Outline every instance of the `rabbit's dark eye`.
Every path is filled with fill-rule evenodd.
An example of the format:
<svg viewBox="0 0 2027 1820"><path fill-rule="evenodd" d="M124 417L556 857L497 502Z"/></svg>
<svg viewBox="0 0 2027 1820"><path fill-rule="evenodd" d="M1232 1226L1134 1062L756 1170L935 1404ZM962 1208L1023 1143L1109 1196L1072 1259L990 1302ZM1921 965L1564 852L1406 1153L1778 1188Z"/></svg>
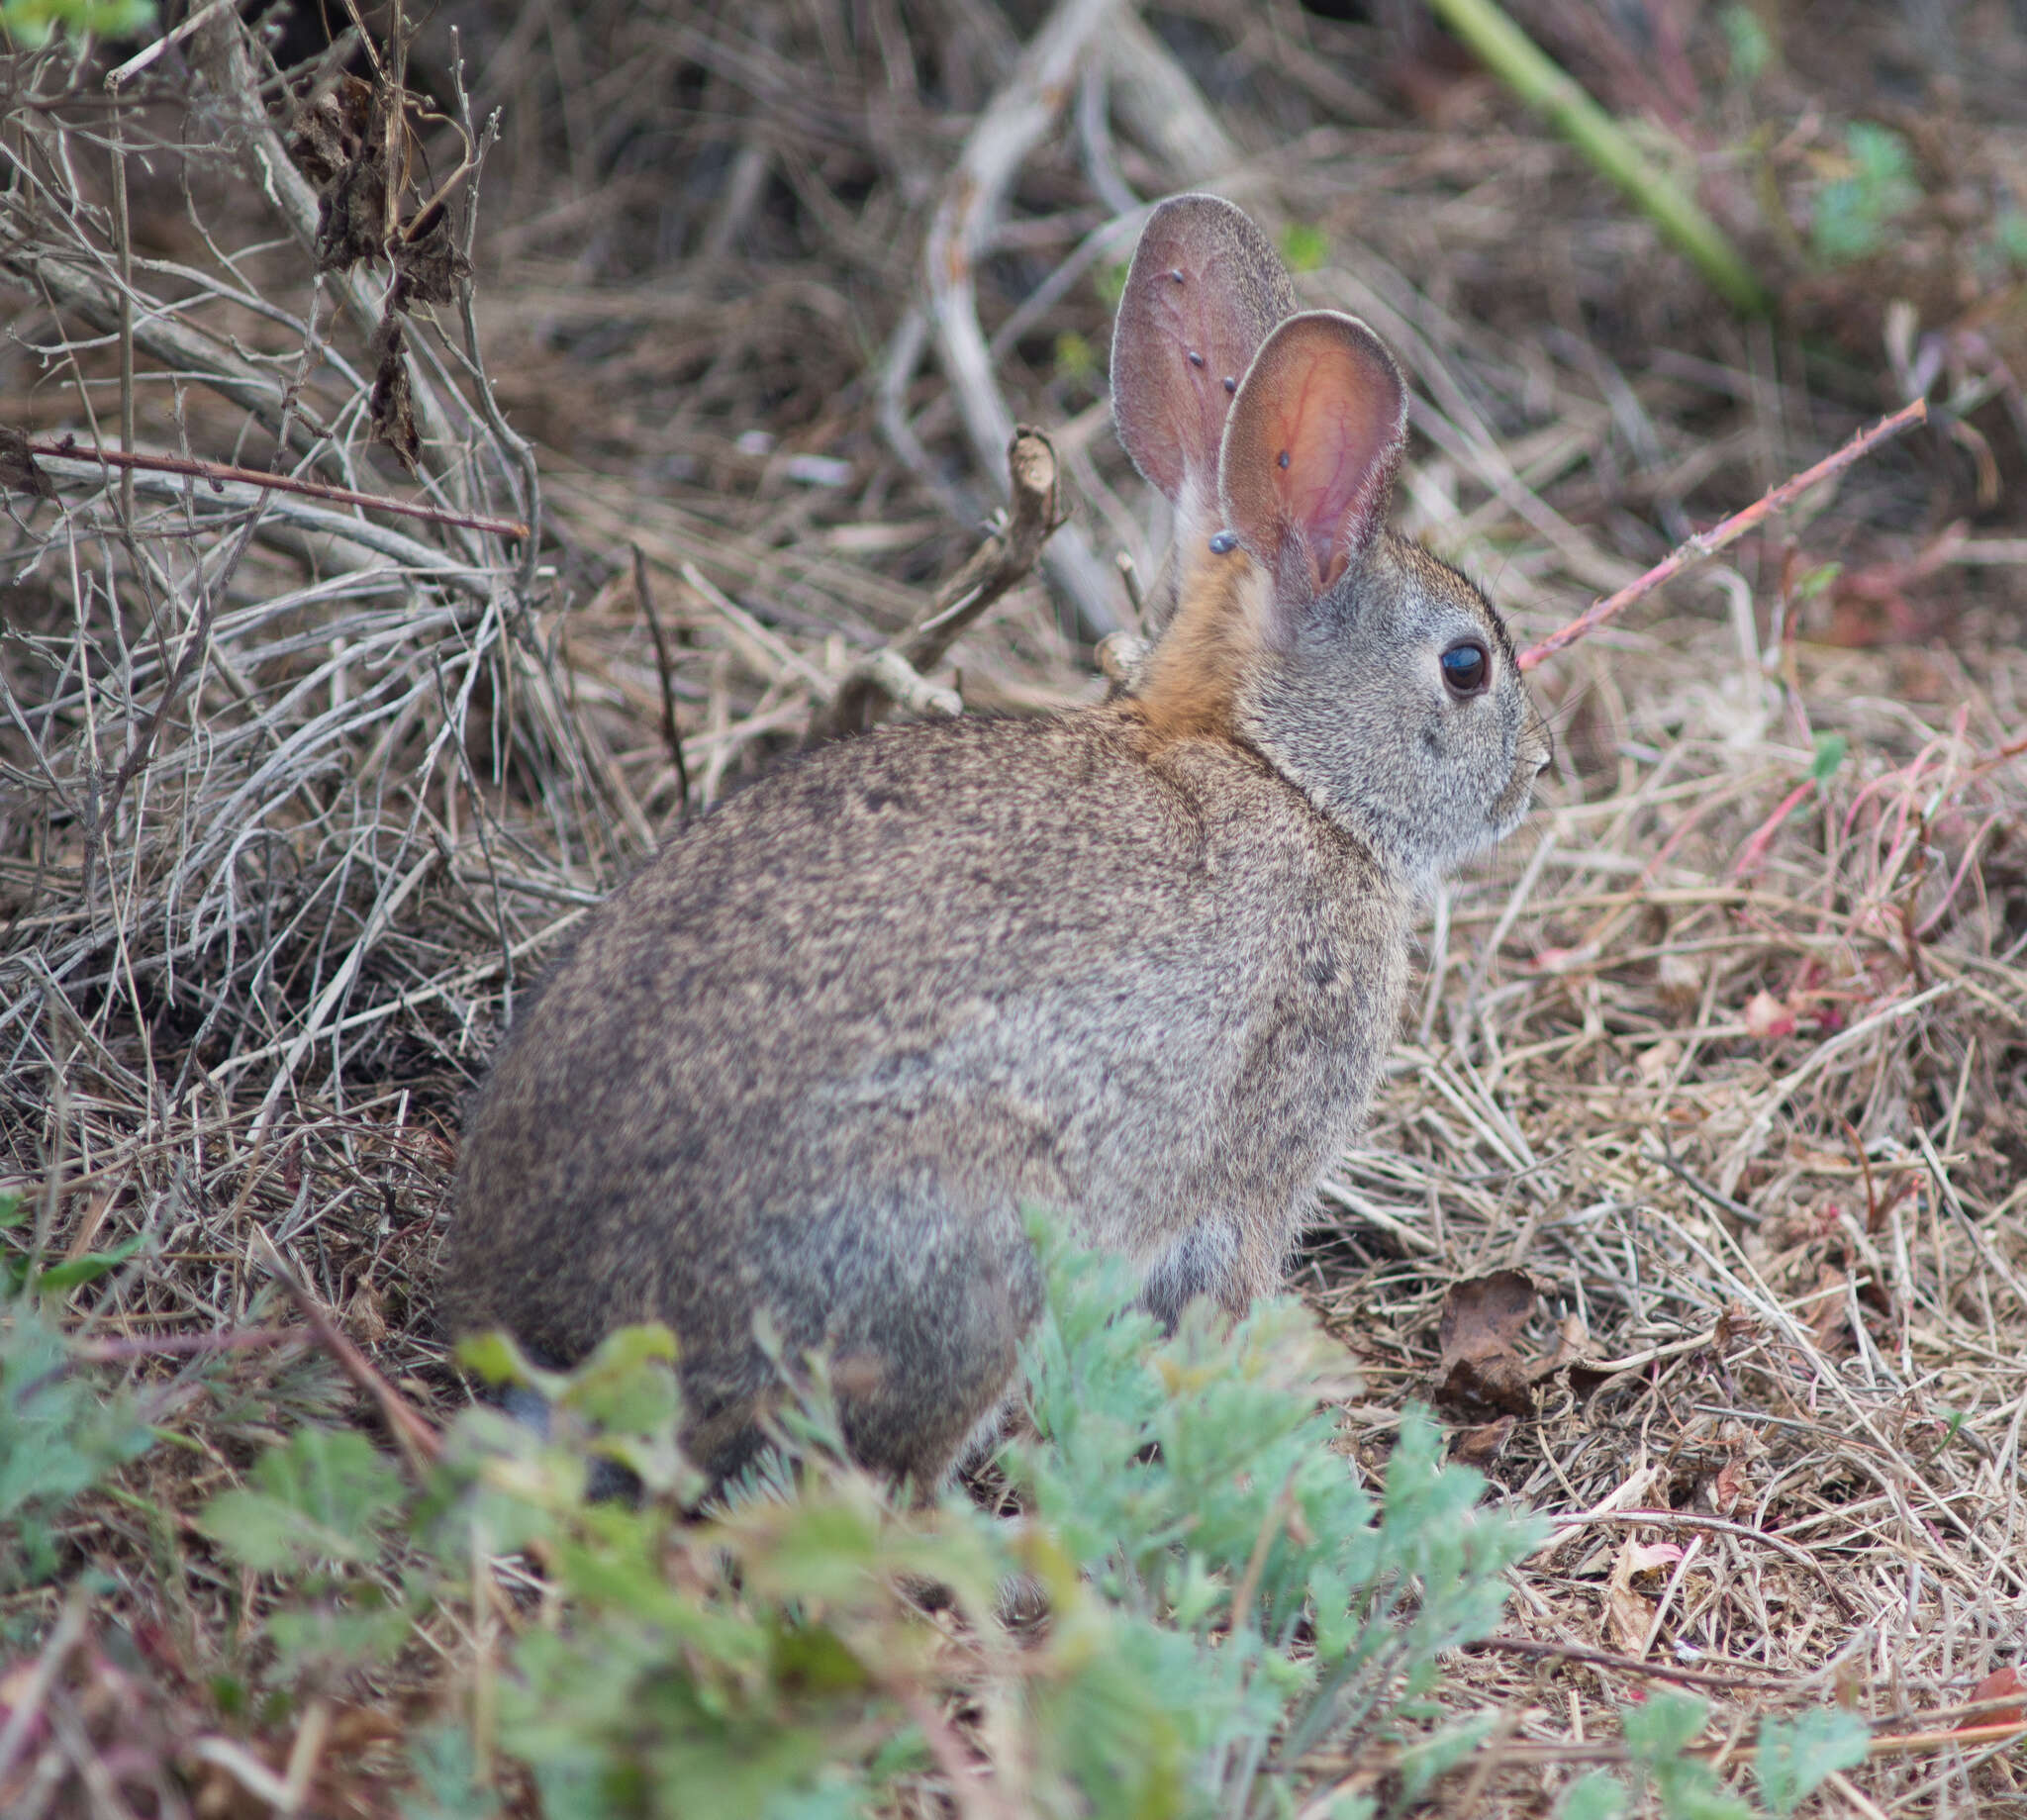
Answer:
<svg viewBox="0 0 2027 1820"><path fill-rule="evenodd" d="M1484 646L1474 641L1466 641L1452 646L1443 652L1439 661L1444 680L1453 695L1463 698L1478 694L1486 688L1491 664Z"/></svg>

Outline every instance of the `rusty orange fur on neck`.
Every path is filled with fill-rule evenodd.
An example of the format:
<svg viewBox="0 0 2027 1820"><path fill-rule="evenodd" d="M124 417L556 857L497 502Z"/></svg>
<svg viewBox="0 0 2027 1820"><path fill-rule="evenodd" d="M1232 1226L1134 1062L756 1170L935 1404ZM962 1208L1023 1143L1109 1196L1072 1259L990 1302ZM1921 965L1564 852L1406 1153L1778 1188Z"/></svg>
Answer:
<svg viewBox="0 0 2027 1820"><path fill-rule="evenodd" d="M1192 738L1231 738L1235 731L1235 704L1238 684L1257 659L1264 591L1272 585L1266 571L1240 548L1221 553L1199 551L1185 574L1175 615L1149 659L1143 682L1129 704L1150 734L1160 742Z"/></svg>

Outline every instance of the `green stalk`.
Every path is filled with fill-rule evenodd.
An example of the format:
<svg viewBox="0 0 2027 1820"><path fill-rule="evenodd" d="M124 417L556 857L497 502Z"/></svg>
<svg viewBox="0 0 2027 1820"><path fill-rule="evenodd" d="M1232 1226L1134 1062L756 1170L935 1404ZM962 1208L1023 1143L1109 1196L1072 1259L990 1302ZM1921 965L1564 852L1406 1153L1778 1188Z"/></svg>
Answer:
<svg viewBox="0 0 2027 1820"><path fill-rule="evenodd" d="M1570 75L1552 62L1494 0L1430 0L1433 10L1522 101L1546 115L1553 125L1653 219L1665 236L1687 254L1712 288L1747 315L1767 315L1772 301L1730 241L1690 196L1650 163L1625 133Z"/></svg>

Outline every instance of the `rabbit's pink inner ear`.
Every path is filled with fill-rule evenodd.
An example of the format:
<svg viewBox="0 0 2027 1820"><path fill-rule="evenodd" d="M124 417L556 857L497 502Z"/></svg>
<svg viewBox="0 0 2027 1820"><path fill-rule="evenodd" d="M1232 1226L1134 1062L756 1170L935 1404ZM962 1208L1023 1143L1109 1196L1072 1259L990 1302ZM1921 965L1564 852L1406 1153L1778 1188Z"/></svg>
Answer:
<svg viewBox="0 0 2027 1820"><path fill-rule="evenodd" d="M1230 525L1249 549L1279 570L1293 556L1318 594L1328 590L1381 527L1405 431L1407 398L1403 380L1387 349L1365 325L1335 312L1315 312L1289 319L1264 344L1234 403L1221 451L1220 488Z"/></svg>
<svg viewBox="0 0 2027 1820"><path fill-rule="evenodd" d="M1215 196L1188 195L1170 199L1153 212L1137 246L1119 306L1110 364L1114 418L1121 440L1140 472L1174 502L1194 475L1202 504L1212 496L1221 433L1236 388L1270 329L1295 308L1292 286L1272 247L1244 213Z"/></svg>

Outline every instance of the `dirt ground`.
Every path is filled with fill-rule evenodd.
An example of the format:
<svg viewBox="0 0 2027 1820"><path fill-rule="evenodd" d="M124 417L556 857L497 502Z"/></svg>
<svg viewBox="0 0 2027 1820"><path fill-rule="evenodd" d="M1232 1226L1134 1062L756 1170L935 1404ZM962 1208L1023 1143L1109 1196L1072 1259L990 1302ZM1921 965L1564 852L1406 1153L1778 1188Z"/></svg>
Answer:
<svg viewBox="0 0 2027 1820"><path fill-rule="evenodd" d="M1559 749L1529 825L1430 906L1416 983L1371 1130L1328 1181L1295 1278L1361 1365L1349 1432L1379 1462L1403 1402L1436 1395L1462 1454L1560 1529L1518 1581L1501 1648L1461 1659L1449 1698L1510 1714L1497 1755L1442 1812L1546 1813L1562 1760L1665 1670L1741 1722L1773 1699L1844 1697L1909 1740L1830 1786L1824 1814L2027 1815L2020 1748L1947 1743L1948 1711L2022 1653L2027 1572L2027 14L1998 0L1516 4L1509 11L1707 209L1775 302L1741 315L1620 191L1408 0L1191 0L1146 11L931 0L515 8L452 0L394 53L385 12L338 37L273 18L248 45L214 17L108 88L140 44L6 58L0 426L27 434L48 495L0 447L0 1177L35 1216L0 1238L79 1258L144 1245L68 1298L69 1329L149 1387L182 1438L73 1512L58 1580L0 1594L0 1661L32 1658L88 1580L81 1622L132 1640L135 1710L230 1733L279 1765L292 1736L207 1705L229 1599L186 1520L292 1412L376 1423L368 1401L301 1347L192 1362L153 1345L285 1317L264 1266L270 1243L400 1394L434 1417L463 1400L431 1306L461 1104L522 992L595 902L672 830L798 743L848 668L926 617L1004 494L1006 431L1031 423L1053 439L1068 519L1046 555L929 673L976 711L1036 712L1097 698L1096 635L1134 624L1115 553L1151 578L1167 527L1112 436L1105 373L1112 299L1146 201L1199 186L1240 201L1285 248L1304 305L1353 311L1389 341L1415 390L1396 523L1479 579L1527 646L1891 410L1925 396L1930 418L1532 673ZM1438 1374L1445 1292L1502 1269L1529 1279L1516 1393ZM434 506L433 521L205 473L108 470L89 451L123 446ZM1023 46L1076 26L1072 81L1036 89ZM355 1690L359 1708L413 1715L438 1694L427 1678ZM332 1811L386 1811L364 1752ZM173 1610L153 1563L186 1543L196 1564Z"/></svg>

